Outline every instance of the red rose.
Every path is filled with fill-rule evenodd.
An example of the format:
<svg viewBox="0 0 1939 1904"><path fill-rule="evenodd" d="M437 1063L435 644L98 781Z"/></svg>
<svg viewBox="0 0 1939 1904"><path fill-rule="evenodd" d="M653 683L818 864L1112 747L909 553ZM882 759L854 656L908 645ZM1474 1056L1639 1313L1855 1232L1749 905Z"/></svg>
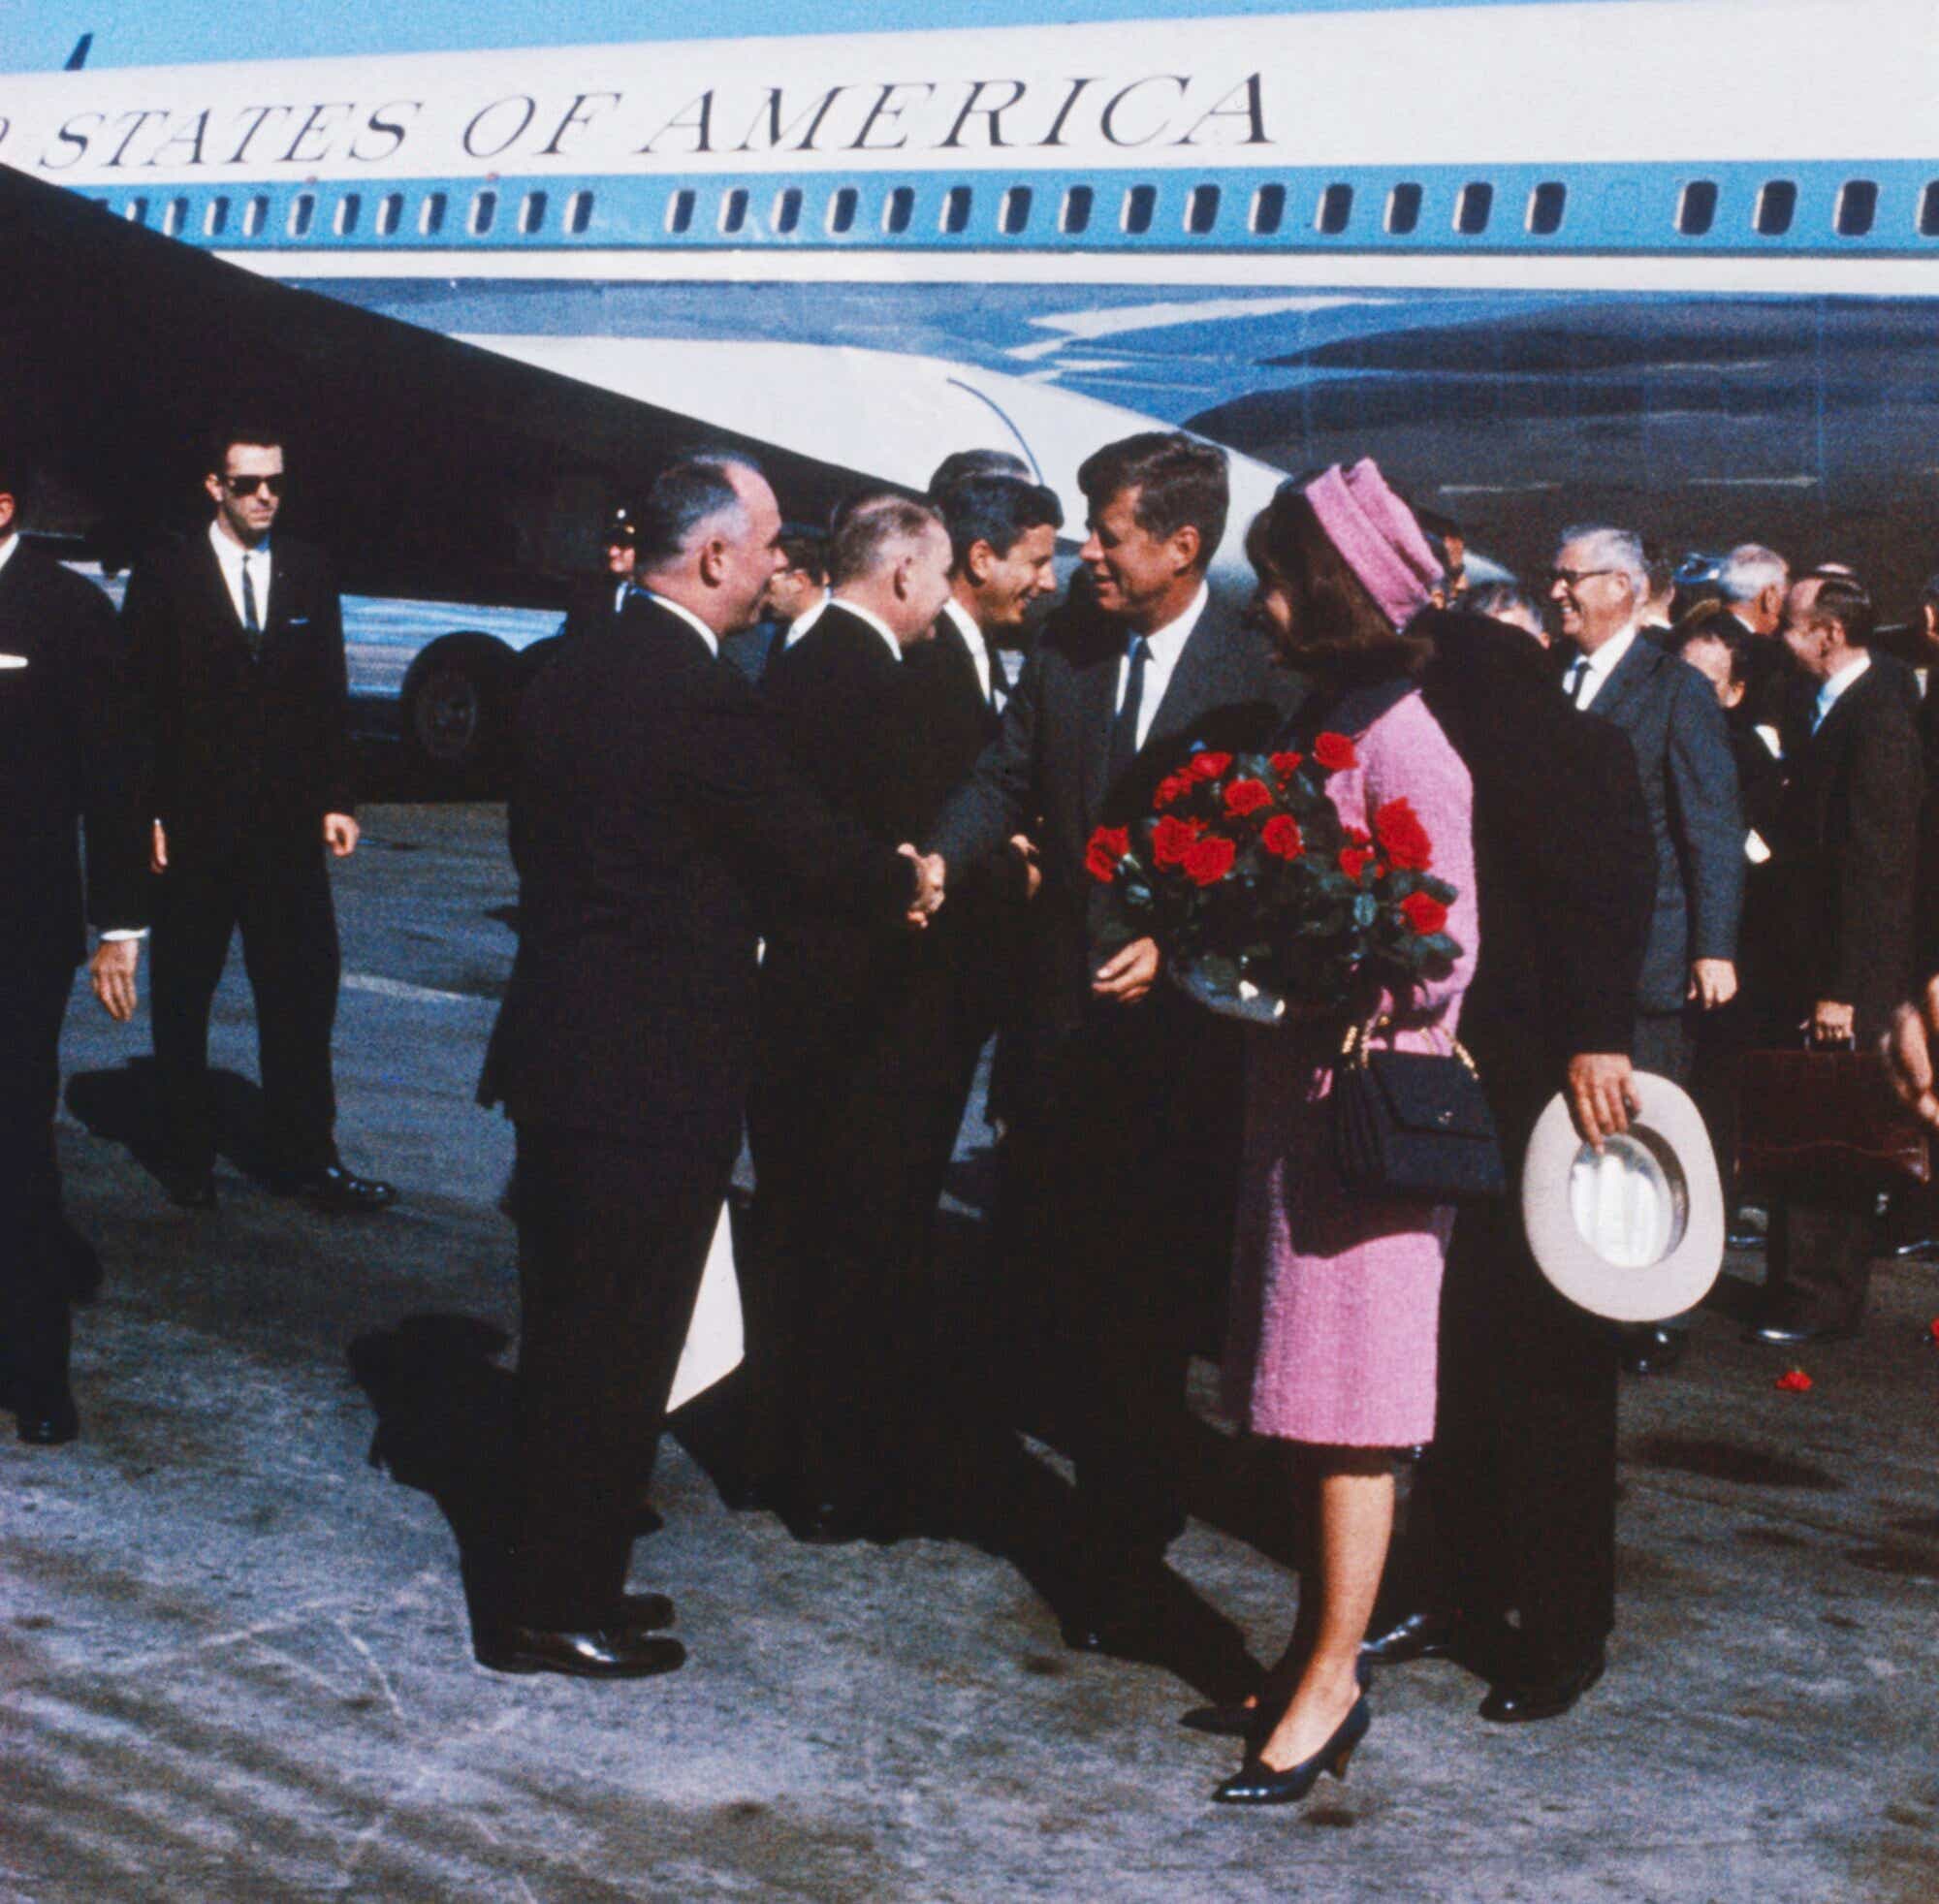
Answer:
<svg viewBox="0 0 1939 1904"><path fill-rule="evenodd" d="M1202 830L1201 824L1182 820L1174 816L1166 816L1156 823L1152 836L1152 851L1155 864L1160 867L1174 867L1182 865L1194 841Z"/></svg>
<svg viewBox="0 0 1939 1904"><path fill-rule="evenodd" d="M1123 827L1107 828L1100 827L1093 835L1087 849L1086 866L1091 876L1102 883L1115 882L1118 864L1129 851L1128 830Z"/></svg>
<svg viewBox="0 0 1939 1904"><path fill-rule="evenodd" d="M1798 1393L1809 1392L1814 1386L1813 1379L1803 1370L1795 1368L1786 1372L1777 1379L1774 1385L1780 1390Z"/></svg>
<svg viewBox="0 0 1939 1904"><path fill-rule="evenodd" d="M1195 841L1184 859L1184 871L1192 881L1203 888L1218 884L1232 868L1236 857L1236 845L1231 840L1214 835Z"/></svg>
<svg viewBox="0 0 1939 1904"><path fill-rule="evenodd" d="M1349 770L1357 765L1357 753L1352 742L1347 737L1330 731L1321 733L1314 743L1313 753L1319 764L1329 773Z"/></svg>
<svg viewBox="0 0 1939 1904"><path fill-rule="evenodd" d="M1233 756L1228 752L1200 751L1192 756L1186 770L1190 777L1200 780L1216 779L1223 776L1231 765Z"/></svg>
<svg viewBox="0 0 1939 1904"><path fill-rule="evenodd" d="M1283 751L1270 755L1269 763L1272 772L1282 781L1289 780L1297 772L1304 760L1304 755L1296 751Z"/></svg>
<svg viewBox="0 0 1939 1904"><path fill-rule="evenodd" d="M1407 799L1401 798L1387 803L1377 810L1374 825L1374 834L1394 867L1407 870L1423 871L1432 865L1433 850L1431 840Z"/></svg>
<svg viewBox="0 0 1939 1904"><path fill-rule="evenodd" d="M1270 804L1272 795L1265 784L1256 778L1247 777L1233 780L1224 790L1224 804L1228 812L1235 816L1248 815Z"/></svg>
<svg viewBox="0 0 1939 1904"><path fill-rule="evenodd" d="M1304 850L1303 837L1295 820L1287 814L1277 814L1265 823L1260 835L1261 842L1266 851L1284 859L1290 860L1300 857Z"/></svg>
<svg viewBox="0 0 1939 1904"><path fill-rule="evenodd" d="M1343 849L1338 856L1339 869L1351 879L1358 881L1367 866L1372 862L1375 856L1371 849L1365 846L1350 846Z"/></svg>
<svg viewBox="0 0 1939 1904"><path fill-rule="evenodd" d="M1159 784L1154 795L1154 809L1161 809L1170 806L1190 792L1193 782L1190 775L1182 772L1175 772L1165 777Z"/></svg>
<svg viewBox="0 0 1939 1904"><path fill-rule="evenodd" d="M1421 936L1429 936L1441 932L1447 919L1447 907L1425 892L1415 892L1401 902L1400 910L1414 932Z"/></svg>

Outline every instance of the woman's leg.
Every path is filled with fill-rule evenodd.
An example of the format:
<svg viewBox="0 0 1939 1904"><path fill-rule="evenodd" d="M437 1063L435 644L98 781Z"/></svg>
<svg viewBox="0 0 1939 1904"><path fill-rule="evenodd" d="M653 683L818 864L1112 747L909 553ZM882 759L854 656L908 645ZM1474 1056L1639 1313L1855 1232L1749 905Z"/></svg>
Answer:
<svg viewBox="0 0 1939 1904"><path fill-rule="evenodd" d="M1310 1637L1310 1648L1289 1704L1259 1754L1273 1769L1284 1770L1319 1752L1359 1698L1358 1652L1368 1629L1390 1540L1396 1485L1388 1451L1318 1446L1301 1451L1313 1536L1306 1549L1312 1565L1302 1570L1298 1637Z"/></svg>

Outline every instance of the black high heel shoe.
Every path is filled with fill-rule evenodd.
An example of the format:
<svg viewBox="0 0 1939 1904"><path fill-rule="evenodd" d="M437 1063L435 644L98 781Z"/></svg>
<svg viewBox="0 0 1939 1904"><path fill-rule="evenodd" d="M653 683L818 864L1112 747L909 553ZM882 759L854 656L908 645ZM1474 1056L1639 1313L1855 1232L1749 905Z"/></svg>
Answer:
<svg viewBox="0 0 1939 1904"><path fill-rule="evenodd" d="M1246 1740L1254 1749L1262 1744L1276 1723L1269 1699L1279 1691L1267 1682L1256 1702L1230 1701L1204 1705L1186 1712L1179 1721L1183 1727L1208 1735L1236 1737ZM1371 1665L1364 1656L1355 1663L1355 1677L1362 1694L1371 1686ZM1288 1692L1279 1697L1290 1698Z"/></svg>
<svg viewBox="0 0 1939 1904"><path fill-rule="evenodd" d="M1294 1802L1305 1797L1323 1772L1330 1771L1335 1778L1344 1780L1351 1756L1371 1726L1371 1712L1363 1693L1336 1730L1316 1754L1285 1770L1277 1770L1251 1755L1239 1772L1220 1785L1213 1793L1214 1802L1237 1805L1271 1805Z"/></svg>

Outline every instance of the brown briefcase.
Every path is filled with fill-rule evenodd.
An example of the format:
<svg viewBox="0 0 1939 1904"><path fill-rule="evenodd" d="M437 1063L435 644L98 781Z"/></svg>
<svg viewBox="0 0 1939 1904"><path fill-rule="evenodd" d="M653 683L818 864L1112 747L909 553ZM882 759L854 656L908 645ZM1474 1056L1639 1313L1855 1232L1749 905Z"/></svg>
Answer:
<svg viewBox="0 0 1939 1904"><path fill-rule="evenodd" d="M1741 1057L1738 1077L1738 1171L1740 1183L1780 1190L1802 1184L1856 1196L1931 1185L1932 1161L1927 1131L1894 1096L1877 1053L1867 1048L1749 1051Z"/></svg>

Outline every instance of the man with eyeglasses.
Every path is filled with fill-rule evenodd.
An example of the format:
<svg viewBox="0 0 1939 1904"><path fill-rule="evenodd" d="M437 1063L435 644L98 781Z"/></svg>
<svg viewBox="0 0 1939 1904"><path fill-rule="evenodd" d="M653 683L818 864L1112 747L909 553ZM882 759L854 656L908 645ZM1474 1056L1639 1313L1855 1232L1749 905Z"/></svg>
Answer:
<svg viewBox="0 0 1939 1904"><path fill-rule="evenodd" d="M273 531L285 490L285 458L278 431L265 425L233 424L212 436L205 486L214 509L207 530L155 550L132 575L122 615L152 737L153 1037L163 1118L163 1155L157 1172L171 1200L189 1210L213 1209L216 1137L207 1055L209 1008L238 928L256 1003L264 1107L263 1158L274 1185L335 1213L378 1211L395 1200L394 1187L347 1171L335 1150L331 1041L339 979L338 943L326 857L348 858L360 839L350 782L346 667L338 594L326 558L314 548Z"/></svg>

